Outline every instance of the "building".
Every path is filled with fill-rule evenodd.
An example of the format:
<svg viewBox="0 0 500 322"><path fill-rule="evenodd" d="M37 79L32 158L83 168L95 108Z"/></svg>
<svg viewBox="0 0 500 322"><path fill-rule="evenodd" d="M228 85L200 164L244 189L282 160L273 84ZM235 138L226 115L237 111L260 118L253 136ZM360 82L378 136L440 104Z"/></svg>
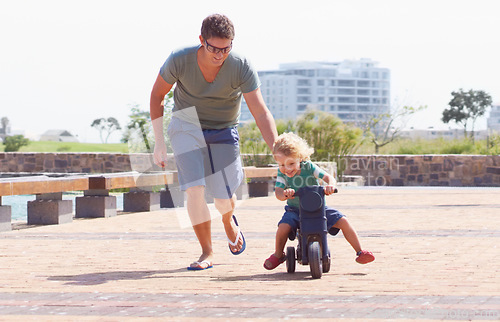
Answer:
<svg viewBox="0 0 500 322"><path fill-rule="evenodd" d="M437 139L456 140L460 140L464 138L464 129L455 129L441 130L435 129L431 127L427 129L416 129L404 130L400 132L400 137L413 140L417 139L432 140ZM477 139L482 140L487 138L488 132L484 130L475 130L474 133L474 138ZM468 130L467 134L469 137L472 133Z"/></svg>
<svg viewBox="0 0 500 322"><path fill-rule="evenodd" d="M78 142L77 138L74 136L69 132L65 130L49 130L47 131L41 135L40 140L41 141L47 141L66 142Z"/></svg>
<svg viewBox="0 0 500 322"><path fill-rule="evenodd" d="M279 70L267 71L262 71L258 73L262 83L261 90L265 101L275 119L296 119L308 109L314 109L334 114L338 116L343 122L350 122L358 124L366 121L373 117L390 111L390 69L377 67L377 63L369 59L360 60L345 60L341 62L306 62L281 64ZM241 122L253 119L245 103L242 103Z"/></svg>
<svg viewBox="0 0 500 322"><path fill-rule="evenodd" d="M492 130L500 133L500 102L496 104L492 105L492 107L488 118L487 119L487 129Z"/></svg>

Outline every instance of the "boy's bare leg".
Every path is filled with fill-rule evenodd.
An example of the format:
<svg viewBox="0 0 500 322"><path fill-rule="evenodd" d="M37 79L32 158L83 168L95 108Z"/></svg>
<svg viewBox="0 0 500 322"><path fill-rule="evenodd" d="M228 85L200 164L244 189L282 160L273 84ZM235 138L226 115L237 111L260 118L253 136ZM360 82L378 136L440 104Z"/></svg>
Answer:
<svg viewBox="0 0 500 322"><path fill-rule="evenodd" d="M278 227L276 234L275 245L275 251L274 255L278 258L282 258L284 252L284 248L288 239L288 236L291 230L291 226L285 223L281 223Z"/></svg>
<svg viewBox="0 0 500 322"><path fill-rule="evenodd" d="M353 227L348 220L345 217L341 217L333 227L340 229L345 238L354 249L357 253L362 250L360 242L357 234Z"/></svg>
<svg viewBox="0 0 500 322"><path fill-rule="evenodd" d="M193 228L202 249L202 253L198 260L199 262L206 260L211 262L213 258L213 253L211 235L211 219L209 210L204 195L205 186L195 186L189 188L186 190L187 204L187 210L190 217Z"/></svg>

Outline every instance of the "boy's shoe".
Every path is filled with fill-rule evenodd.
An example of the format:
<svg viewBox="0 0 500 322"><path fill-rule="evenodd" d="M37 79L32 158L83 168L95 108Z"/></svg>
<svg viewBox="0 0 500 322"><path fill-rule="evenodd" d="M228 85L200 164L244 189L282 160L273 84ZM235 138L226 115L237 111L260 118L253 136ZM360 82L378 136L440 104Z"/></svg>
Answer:
<svg viewBox="0 0 500 322"><path fill-rule="evenodd" d="M280 258L276 257L273 253L264 263L264 268L268 269L266 270L270 270L274 269L286 260L286 256L283 252L283 256Z"/></svg>
<svg viewBox="0 0 500 322"><path fill-rule="evenodd" d="M374 256L371 252L363 250L362 250L357 253L356 263L357 262L361 264L366 264L370 262L374 261L375 257Z"/></svg>

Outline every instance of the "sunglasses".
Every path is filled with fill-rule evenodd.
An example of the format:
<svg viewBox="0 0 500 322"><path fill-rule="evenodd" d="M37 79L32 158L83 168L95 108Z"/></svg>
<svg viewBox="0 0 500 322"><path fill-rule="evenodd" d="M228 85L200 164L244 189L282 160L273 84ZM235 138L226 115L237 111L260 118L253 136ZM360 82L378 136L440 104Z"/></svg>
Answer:
<svg viewBox="0 0 500 322"><path fill-rule="evenodd" d="M217 54L219 53L226 54L230 52L232 48L232 41L231 43L228 47L222 48L216 47L209 44L208 41L205 40L207 50L212 53Z"/></svg>

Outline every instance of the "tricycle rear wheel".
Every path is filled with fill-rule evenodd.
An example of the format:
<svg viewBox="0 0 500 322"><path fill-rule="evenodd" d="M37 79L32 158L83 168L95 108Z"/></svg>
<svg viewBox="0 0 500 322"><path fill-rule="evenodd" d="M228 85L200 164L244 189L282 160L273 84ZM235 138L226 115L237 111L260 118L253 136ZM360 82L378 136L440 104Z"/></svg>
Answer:
<svg viewBox="0 0 500 322"><path fill-rule="evenodd" d="M323 273L325 273L329 272L331 264L331 260L330 253L328 250L328 255L327 257L323 259L322 264L323 264L323 268L322 269Z"/></svg>

